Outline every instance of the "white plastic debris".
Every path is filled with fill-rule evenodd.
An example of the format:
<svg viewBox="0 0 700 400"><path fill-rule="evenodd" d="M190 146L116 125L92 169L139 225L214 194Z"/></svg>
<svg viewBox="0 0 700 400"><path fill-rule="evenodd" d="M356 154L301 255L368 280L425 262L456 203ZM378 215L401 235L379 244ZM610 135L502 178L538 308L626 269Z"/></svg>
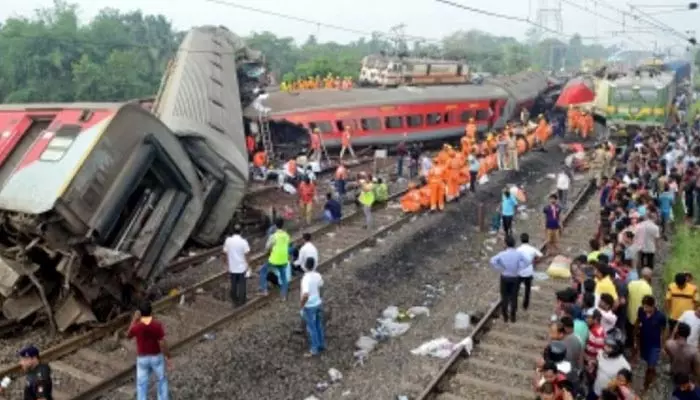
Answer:
<svg viewBox="0 0 700 400"><path fill-rule="evenodd" d="M546 274L548 273L537 271L539 272L534 272L533 277L534 280L537 281L547 280L549 279L549 275Z"/></svg>
<svg viewBox="0 0 700 400"><path fill-rule="evenodd" d="M358 349L366 352L367 353L371 352L375 347L377 343L377 341L370 337L366 336L361 336L356 342L355 344Z"/></svg>
<svg viewBox="0 0 700 400"><path fill-rule="evenodd" d="M557 176L553 173L550 173L545 176L550 179L555 179L556 177Z"/></svg>
<svg viewBox="0 0 700 400"><path fill-rule="evenodd" d="M351 392L350 390L347 390L341 393L342 398L343 397L348 396L352 393Z"/></svg>
<svg viewBox="0 0 700 400"><path fill-rule="evenodd" d="M292 195L295 195L297 191L296 192L296 188L292 185L288 183L285 183L282 187L284 191Z"/></svg>
<svg viewBox="0 0 700 400"><path fill-rule="evenodd" d="M335 383L340 381L344 378L343 377L342 373L338 370L334 368L329 368L328 373L331 383Z"/></svg>
<svg viewBox="0 0 700 400"><path fill-rule="evenodd" d="M406 333L410 328L410 323L395 322L395 321L388 319L384 319L382 320L378 320L379 324L377 329L378 333L382 336L391 338L400 336Z"/></svg>
<svg viewBox="0 0 700 400"><path fill-rule="evenodd" d="M406 312L407 315L412 319L418 316L423 315L430 316L430 311L427 307L421 306L414 306L409 308Z"/></svg>
<svg viewBox="0 0 700 400"><path fill-rule="evenodd" d="M307 397L303 400L320 400L317 397L312 395L312 396Z"/></svg>
<svg viewBox="0 0 700 400"><path fill-rule="evenodd" d="M395 320L398 316L400 312L397 306L388 306L382 313L383 320L384 319Z"/></svg>
<svg viewBox="0 0 700 400"><path fill-rule="evenodd" d="M452 353L455 347L455 345L446 338L442 337L440 338L431 340L420 345L418 348L411 350L412 355L430 356L443 359L449 357Z"/></svg>
<svg viewBox="0 0 700 400"><path fill-rule="evenodd" d="M454 325L455 330L466 330L469 328L470 324L470 316L467 314L462 312L458 312L455 316L455 320Z"/></svg>
<svg viewBox="0 0 700 400"><path fill-rule="evenodd" d="M458 342L458 346L462 346L467 353L467 354L471 355L471 354L473 350L473 341L471 337L471 336L464 338L459 344Z"/></svg>

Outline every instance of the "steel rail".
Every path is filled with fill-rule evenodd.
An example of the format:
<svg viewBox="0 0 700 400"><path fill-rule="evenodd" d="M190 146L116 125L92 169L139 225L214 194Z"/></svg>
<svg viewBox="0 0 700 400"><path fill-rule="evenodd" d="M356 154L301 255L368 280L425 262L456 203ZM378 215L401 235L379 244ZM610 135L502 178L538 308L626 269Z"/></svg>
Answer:
<svg viewBox="0 0 700 400"><path fill-rule="evenodd" d="M243 306L232 311L213 322L203 327L170 345L171 352L175 353L193 343L199 342L204 334L212 331L227 323L239 320L268 304L274 299L279 298L275 292L267 295L254 298ZM353 252L383 235L400 227L412 219L414 214L406 214L379 230L350 245L318 265L318 269L322 271L332 268L333 264L341 261ZM93 399L117 387L135 373L135 363L131 363L129 367L125 368L111 376L70 398L70 400L82 400ZM295 277L291 280L289 288L295 288L299 285L300 277ZM403 194L405 190L391 196L392 200ZM351 215L356 216L363 214L358 211ZM228 273L222 273L217 277L224 277ZM180 293L173 298L178 301Z"/></svg>
<svg viewBox="0 0 700 400"><path fill-rule="evenodd" d="M105 324L94 328L84 334L70 338L61 343L43 351L41 355L43 361L51 361L67 356L88 345L128 326L131 316L131 312L124 312ZM157 313L168 309L178 304L180 297L193 294L200 288L211 284L228 277L228 272L219 272L181 290L174 294L170 294L153 303L153 311ZM191 265L206 261L213 256L221 254L222 246L218 246L176 261L169 265L169 270L174 265ZM352 246L348 247L324 262L319 264L320 269L325 265L330 265L373 238L386 232L387 228L383 228ZM250 301L227 316L229 321L237 315L244 316L262 306L267 301L263 296ZM21 375L22 371L19 363L0 370L0 377ZM335 224L323 224L306 231L316 236L336 228ZM389 202L402 196L408 190L404 189L390 195L386 203L374 207L375 210L384 209ZM252 256L250 260L251 264L259 264L265 261L268 253L261 251ZM340 224L353 220L364 214L358 209L342 218ZM302 234L297 234L291 239L296 245L302 241ZM215 326L219 326L226 321L214 322ZM394 222L400 221L413 214L408 215ZM388 227L395 226L393 222Z"/></svg>
<svg viewBox="0 0 700 400"><path fill-rule="evenodd" d="M459 361L470 356L463 345L454 350L452 354L441 367L438 372L419 395L416 398L416 400L428 400L431 395L435 393L439 385L449 374ZM487 333L487 329L490 321L496 317L501 305L501 299L493 303L484 316L477 324L469 336L472 340L473 345L476 346L479 339ZM591 181L580 191L572 204L570 209L563 215L562 224L566 225L571 217L577 209L581 206L591 193L595 191L595 183ZM546 240L540 247L541 251L545 250L547 243Z"/></svg>

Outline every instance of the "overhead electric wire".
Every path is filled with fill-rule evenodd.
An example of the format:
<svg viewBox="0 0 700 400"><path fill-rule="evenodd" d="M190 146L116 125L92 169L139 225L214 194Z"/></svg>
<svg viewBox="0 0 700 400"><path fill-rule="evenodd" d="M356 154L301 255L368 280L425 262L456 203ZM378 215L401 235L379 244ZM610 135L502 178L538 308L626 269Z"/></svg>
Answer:
<svg viewBox="0 0 700 400"><path fill-rule="evenodd" d="M641 22L654 27L664 32L670 33L684 40L689 41L691 38L687 35L660 21L647 17L645 18L644 14L637 10L637 15L633 12L622 9L610 4L607 0L590 0L597 5L601 5L601 6L617 12L624 16L625 15L630 17L637 21Z"/></svg>
<svg viewBox="0 0 700 400"><path fill-rule="evenodd" d="M308 24L329 29L351 33L363 36L370 36L376 34L383 36L394 36L388 32L376 31L366 31L325 22L292 15L245 5L226 0L202 0L209 3L210 3L267 15ZM411 40L417 40L429 42L440 42L442 39L429 38L411 35L405 35L404 38Z"/></svg>
<svg viewBox="0 0 700 400"><path fill-rule="evenodd" d="M622 21L615 20L614 18L606 16L590 9L575 2L570 0L560 0L563 2L571 6L580 10L588 13L594 16L615 24L621 24ZM644 43L630 36L626 35L625 38L638 45L642 46L643 48L649 46Z"/></svg>

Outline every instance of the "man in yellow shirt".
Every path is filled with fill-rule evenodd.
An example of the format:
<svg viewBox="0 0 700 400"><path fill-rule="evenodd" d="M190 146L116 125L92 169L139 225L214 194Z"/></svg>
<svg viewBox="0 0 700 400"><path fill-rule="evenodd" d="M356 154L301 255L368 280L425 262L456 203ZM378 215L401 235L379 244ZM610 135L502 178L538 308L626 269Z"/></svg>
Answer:
<svg viewBox="0 0 700 400"><path fill-rule="evenodd" d="M639 307L641 307L643 298L648 295L652 296L652 290L651 281L653 272L650 268L646 267L641 270L641 277L638 279L633 281L628 284L627 310L628 324L628 332L632 332L629 328L635 324L637 320Z"/></svg>
<svg viewBox="0 0 700 400"><path fill-rule="evenodd" d="M666 308L669 320L669 329L672 331L681 315L686 311L695 309L700 302L700 297L696 286L689 282L689 274L685 273L677 273L674 278L674 282L669 284L666 296Z"/></svg>
<svg viewBox="0 0 700 400"><path fill-rule="evenodd" d="M613 298L617 305L618 299L618 293L612 278L614 271L612 268L606 265L598 265L595 270L595 279L596 285L594 293L599 296L604 293L610 294Z"/></svg>

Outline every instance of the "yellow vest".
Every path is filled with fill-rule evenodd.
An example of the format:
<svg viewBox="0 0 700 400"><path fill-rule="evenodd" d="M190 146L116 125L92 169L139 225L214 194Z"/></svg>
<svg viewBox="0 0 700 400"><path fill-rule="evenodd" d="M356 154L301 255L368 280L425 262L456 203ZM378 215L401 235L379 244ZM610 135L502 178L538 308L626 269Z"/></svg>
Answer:
<svg viewBox="0 0 700 400"><path fill-rule="evenodd" d="M289 250L290 238L289 234L282 230L277 229L273 234L274 243L270 252L270 255L268 260L269 264L276 266L286 266L289 260Z"/></svg>
<svg viewBox="0 0 700 400"><path fill-rule="evenodd" d="M366 206L370 206L374 203L375 197L373 187L371 187L369 191L362 191L359 197L359 201L362 205Z"/></svg>

